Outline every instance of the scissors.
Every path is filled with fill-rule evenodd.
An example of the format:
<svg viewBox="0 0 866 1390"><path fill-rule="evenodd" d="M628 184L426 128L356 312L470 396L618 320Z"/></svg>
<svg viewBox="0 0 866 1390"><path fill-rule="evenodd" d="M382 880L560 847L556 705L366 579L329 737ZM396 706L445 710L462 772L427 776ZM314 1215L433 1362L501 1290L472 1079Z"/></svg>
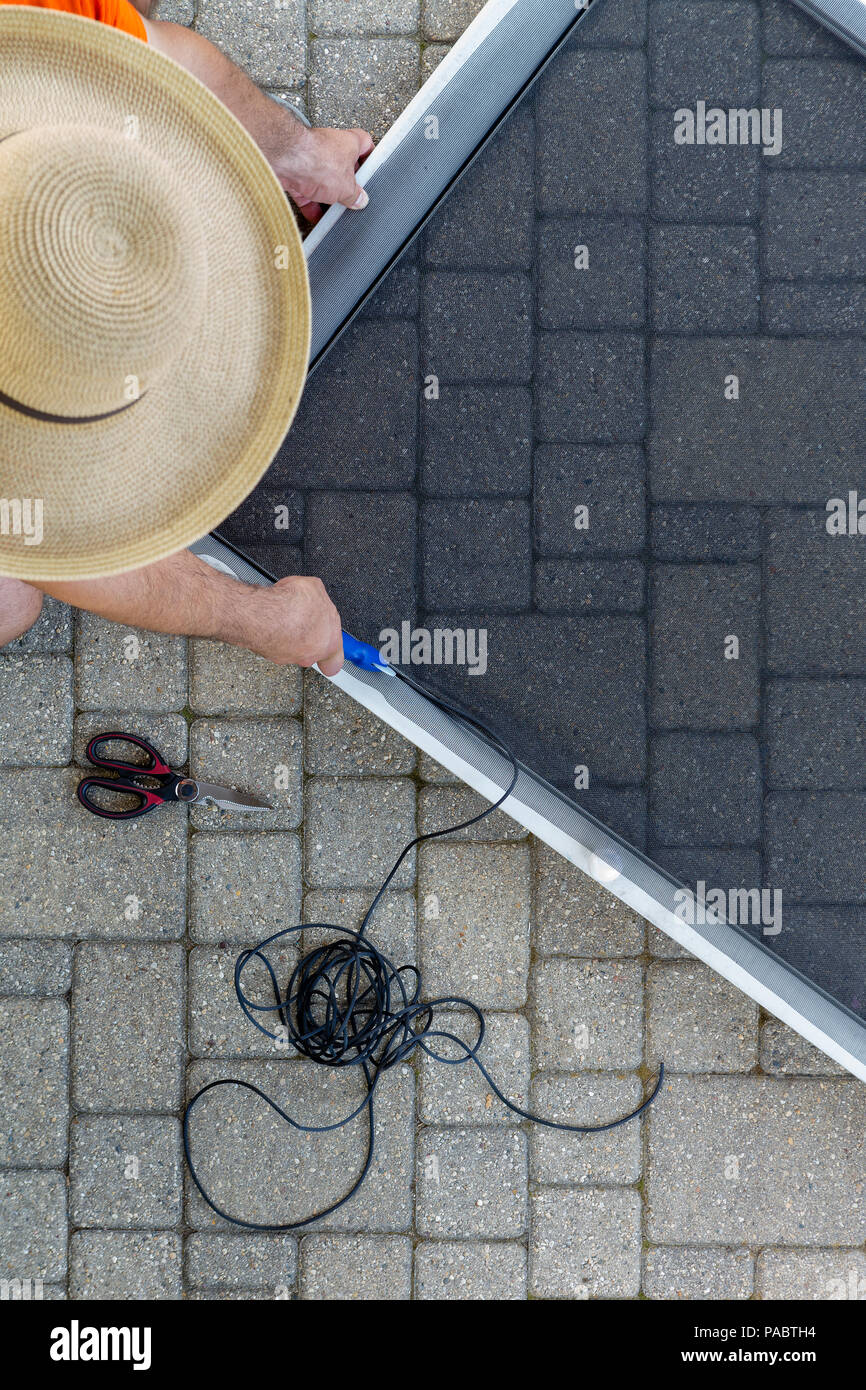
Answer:
<svg viewBox="0 0 866 1390"><path fill-rule="evenodd" d="M132 734L117 732L103 732L91 739L86 748L86 759L96 767L109 769L120 775L109 777L86 777L78 785L77 794L80 801L88 810L101 817L119 820L138 818L163 803L177 801L189 804L210 802L227 809L238 807L263 807L271 809L267 802L224 786L199 781L176 773L168 766L155 748L144 739ZM109 740L129 745L148 757L146 762L103 757L99 748ZM119 809L111 809L92 800L90 791L97 787L111 794L106 800L122 803ZM136 797L136 804L129 806L125 804L130 796Z"/></svg>

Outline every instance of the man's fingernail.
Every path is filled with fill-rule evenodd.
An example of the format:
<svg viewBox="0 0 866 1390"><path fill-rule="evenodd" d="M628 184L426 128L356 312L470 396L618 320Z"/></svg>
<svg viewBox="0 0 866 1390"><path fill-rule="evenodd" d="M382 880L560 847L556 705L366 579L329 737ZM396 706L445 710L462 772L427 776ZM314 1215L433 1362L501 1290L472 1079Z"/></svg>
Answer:
<svg viewBox="0 0 866 1390"><path fill-rule="evenodd" d="M354 210L359 210L367 206L369 199L366 189L362 188L355 202L352 206Z"/></svg>

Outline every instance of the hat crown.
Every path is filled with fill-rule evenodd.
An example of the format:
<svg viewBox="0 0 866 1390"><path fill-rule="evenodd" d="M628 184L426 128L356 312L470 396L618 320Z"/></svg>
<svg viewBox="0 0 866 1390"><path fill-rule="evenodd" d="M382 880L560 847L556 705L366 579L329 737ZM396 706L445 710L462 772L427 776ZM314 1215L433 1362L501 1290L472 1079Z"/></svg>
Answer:
<svg viewBox="0 0 866 1390"><path fill-rule="evenodd" d="M37 126L0 140L0 393L31 411L72 419L106 415L132 404L175 364L202 317L206 290L206 251L199 213L173 169L137 139L95 126Z"/></svg>

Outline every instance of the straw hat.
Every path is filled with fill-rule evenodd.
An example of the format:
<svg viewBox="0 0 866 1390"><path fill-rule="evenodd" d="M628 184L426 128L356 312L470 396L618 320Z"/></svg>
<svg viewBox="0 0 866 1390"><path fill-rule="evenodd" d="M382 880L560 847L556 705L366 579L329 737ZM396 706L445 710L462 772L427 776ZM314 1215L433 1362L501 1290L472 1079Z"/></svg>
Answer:
<svg viewBox="0 0 866 1390"><path fill-rule="evenodd" d="M0 18L0 573L35 580L92 578L139 567L181 549L227 517L264 474L294 416L305 378L310 340L309 287L301 242L286 196L257 146L230 112L192 75L136 38L89 19L44 9L1 5ZM42 502L42 540L25 521Z"/></svg>

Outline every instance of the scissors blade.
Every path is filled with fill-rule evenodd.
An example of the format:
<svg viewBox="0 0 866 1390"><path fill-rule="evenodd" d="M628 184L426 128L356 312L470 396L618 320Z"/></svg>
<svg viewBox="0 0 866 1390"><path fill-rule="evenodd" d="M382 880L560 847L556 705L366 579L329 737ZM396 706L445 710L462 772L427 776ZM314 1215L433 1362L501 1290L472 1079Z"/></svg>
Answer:
<svg viewBox="0 0 866 1390"><path fill-rule="evenodd" d="M197 780L198 794L195 798L195 803L212 802L221 808L228 809L239 807L253 808L258 807L272 809L270 804L250 794L244 793L228 787L217 784L211 784Z"/></svg>

